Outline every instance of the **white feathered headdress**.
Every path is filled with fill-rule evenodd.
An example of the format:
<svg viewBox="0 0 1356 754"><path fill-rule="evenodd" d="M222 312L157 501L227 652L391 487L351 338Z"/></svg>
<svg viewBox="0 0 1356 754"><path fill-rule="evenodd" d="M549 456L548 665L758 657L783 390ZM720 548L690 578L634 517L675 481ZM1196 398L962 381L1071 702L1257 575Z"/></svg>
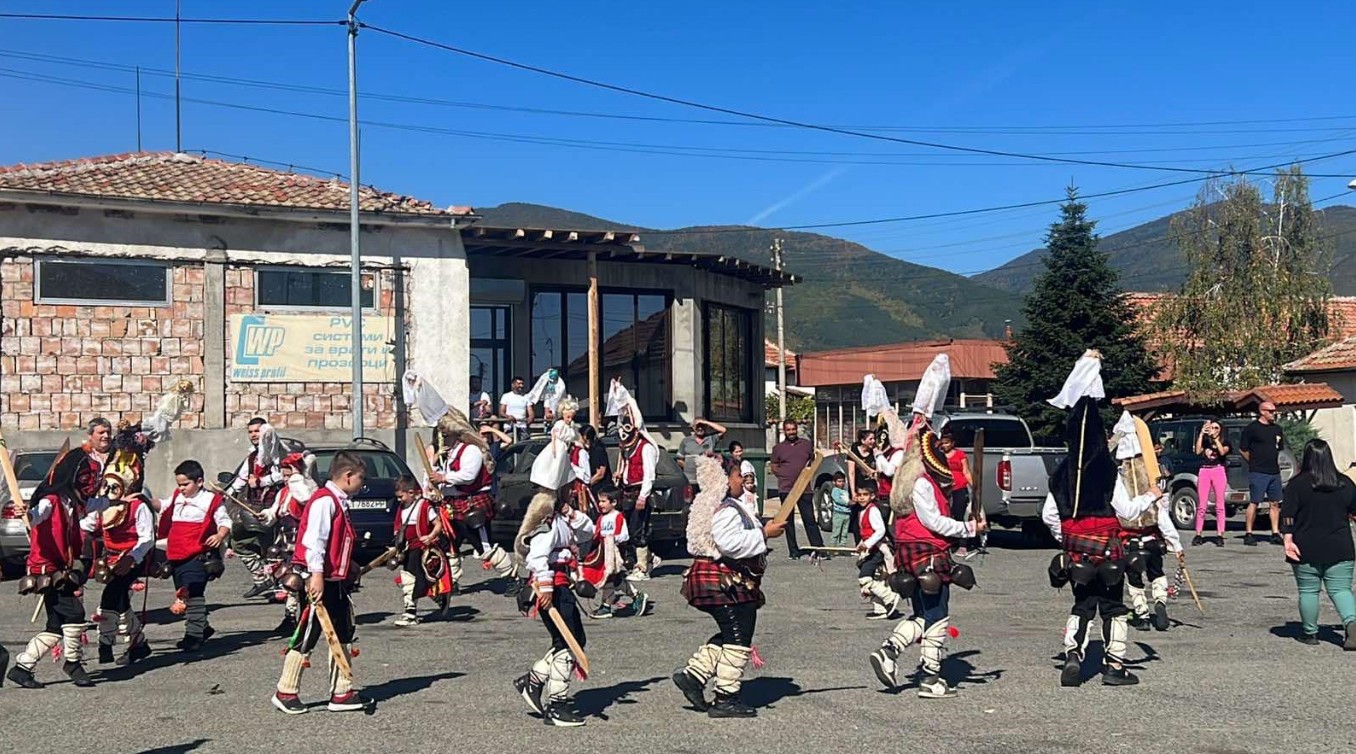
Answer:
<svg viewBox="0 0 1356 754"><path fill-rule="evenodd" d="M689 508L686 537L689 553L695 557L706 557L717 558L721 556L714 539L712 528L714 514L728 493L728 481L722 465L718 460L705 456L696 458L699 491Z"/></svg>
<svg viewBox="0 0 1356 754"><path fill-rule="evenodd" d="M420 417L426 426L437 426L438 422L450 408L434 386L429 383L413 370L406 370L402 380L402 396L407 408L413 409Z"/></svg>
<svg viewBox="0 0 1356 754"><path fill-rule="evenodd" d="M551 368L541 375L526 396L531 404L539 402L553 414L557 413L559 403L566 394L566 386L557 369Z"/></svg>
<svg viewBox="0 0 1356 754"><path fill-rule="evenodd" d="M892 408L885 388L881 381L875 378L873 374L866 374L863 379L863 387L861 397L861 406L866 415L868 424L872 417L879 416L883 412Z"/></svg>
<svg viewBox="0 0 1356 754"><path fill-rule="evenodd" d="M604 416L617 416L622 432L626 433L628 425L653 445L654 441L646 428L642 413L634 398L623 384L619 378L614 378L610 384Z"/></svg>
<svg viewBox="0 0 1356 754"><path fill-rule="evenodd" d="M1115 443L1114 453L1117 460L1121 461L1139 456L1143 454L1136 427L1132 416L1128 411L1124 411L1112 429L1113 436Z"/></svg>
<svg viewBox="0 0 1356 754"><path fill-rule="evenodd" d="M268 468L280 464L283 456L281 443L276 431L269 423L265 422L260 428L256 459L255 463L263 467Z"/></svg>
<svg viewBox="0 0 1356 754"><path fill-rule="evenodd" d="M153 442L159 443L169 441L172 425L180 419L188 407L189 397L194 390L193 384L187 380L181 380L172 391L163 396L151 417L144 422L143 430Z"/></svg>
<svg viewBox="0 0 1356 754"><path fill-rule="evenodd" d="M1105 392L1100 373L1102 356L1097 350L1089 349L1076 363L1058 395L1047 401L1053 406L1063 409L1070 409L1081 397L1088 396L1100 400L1105 398Z"/></svg>
<svg viewBox="0 0 1356 754"><path fill-rule="evenodd" d="M913 413L920 414L930 421L934 412L942 408L948 395L951 376L949 357L944 352L934 358L922 375L912 408Z"/></svg>

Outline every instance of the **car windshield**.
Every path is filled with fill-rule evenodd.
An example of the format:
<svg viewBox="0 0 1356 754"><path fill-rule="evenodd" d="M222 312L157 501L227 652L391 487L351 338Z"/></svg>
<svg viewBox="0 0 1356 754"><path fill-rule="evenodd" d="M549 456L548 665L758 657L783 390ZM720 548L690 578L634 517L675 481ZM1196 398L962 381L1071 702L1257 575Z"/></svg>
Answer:
<svg viewBox="0 0 1356 754"><path fill-rule="evenodd" d="M1025 426L1019 420L996 418L964 418L948 422L945 427L951 429L957 448L973 448L975 432L982 427L985 432L984 445L989 448L1010 448L1031 447L1031 438Z"/></svg>
<svg viewBox="0 0 1356 754"><path fill-rule="evenodd" d="M17 480L21 482L36 482L44 479L56 457L56 451L48 452L22 453L16 458L15 469Z"/></svg>
<svg viewBox="0 0 1356 754"><path fill-rule="evenodd" d="M349 449L348 452L358 455L363 461L366 468L366 478L369 482L374 480L393 481L403 475L410 473L403 461L393 453L388 451L357 449ZM337 449L315 450L317 464L316 473L320 483L328 482L330 465L338 451Z"/></svg>

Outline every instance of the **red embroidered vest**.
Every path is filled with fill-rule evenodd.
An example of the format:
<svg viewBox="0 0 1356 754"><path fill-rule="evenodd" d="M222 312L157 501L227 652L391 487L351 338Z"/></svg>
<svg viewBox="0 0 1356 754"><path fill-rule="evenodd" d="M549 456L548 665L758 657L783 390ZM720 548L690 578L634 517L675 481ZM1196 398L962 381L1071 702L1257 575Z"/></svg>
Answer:
<svg viewBox="0 0 1356 754"><path fill-rule="evenodd" d="M458 497L467 497L477 494L492 485L493 476L487 465L487 460L482 451L482 462L480 471L476 478L466 483L454 485ZM459 471L462 456L469 444L462 443L454 450L450 465L451 471Z"/></svg>
<svg viewBox="0 0 1356 754"><path fill-rule="evenodd" d="M644 481L644 468L643 449L650 444L643 436L638 438L634 448L625 458L626 462L625 472L623 476L623 484L627 486L641 485Z"/></svg>
<svg viewBox="0 0 1356 754"><path fill-rule="evenodd" d="M208 550L206 540L211 537L216 530L215 515L223 503L223 497L219 494L213 494L212 500L202 522L175 520L175 513L187 502L182 502L182 494L176 490L171 500L170 508L161 514L158 534L160 538L167 539L166 556L169 561L177 563L195 558Z"/></svg>
<svg viewBox="0 0 1356 754"><path fill-rule="evenodd" d="M112 527L105 527L100 524L100 530L105 549L115 553L126 553L136 546L138 539L136 528L136 519L143 503L140 498L134 498L126 504L126 513L120 523Z"/></svg>
<svg viewBox="0 0 1356 754"><path fill-rule="evenodd" d="M915 512L896 520L894 527L895 541L900 543L911 542L917 542L929 544L939 549L947 549L950 543L948 539L928 529L918 518L917 513ZM931 478L925 474L919 477L929 485L940 515L944 517L950 517L950 502L937 485Z"/></svg>
<svg viewBox="0 0 1356 754"><path fill-rule="evenodd" d="M30 532L30 550L26 560L27 572L31 574L42 574L67 568L71 562L83 549L83 540L77 517L67 510L58 495L49 495L45 498L52 506L52 512L45 521L33 527ZM74 513L79 513L79 507Z"/></svg>
<svg viewBox="0 0 1356 754"><path fill-rule="evenodd" d="M308 553L305 543L307 535L310 507L316 505L333 505L330 531L323 560L323 578L331 580L347 580L351 569L351 560L356 538L346 509L328 488L322 486L307 504L298 528L294 564L305 567Z"/></svg>
<svg viewBox="0 0 1356 754"><path fill-rule="evenodd" d="M411 506L415 508L413 524L404 524L406 508L402 508L398 510L394 524L394 533L401 536L404 543L411 549L423 549L425 545L420 541L420 537L427 536L432 530L432 525L429 519L429 501L421 497Z"/></svg>

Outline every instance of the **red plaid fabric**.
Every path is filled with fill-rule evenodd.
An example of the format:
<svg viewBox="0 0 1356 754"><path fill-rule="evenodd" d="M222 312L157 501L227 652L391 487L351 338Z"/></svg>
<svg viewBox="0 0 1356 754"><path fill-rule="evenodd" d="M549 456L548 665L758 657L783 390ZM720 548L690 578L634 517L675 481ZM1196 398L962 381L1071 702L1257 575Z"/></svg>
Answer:
<svg viewBox="0 0 1356 754"><path fill-rule="evenodd" d="M492 520L494 513L494 499L489 493L485 492L462 498L458 497L449 498L452 511L453 519L459 522L464 521L468 514L475 510L482 510L487 520Z"/></svg>
<svg viewBox="0 0 1356 754"><path fill-rule="evenodd" d="M896 567L912 575L917 576L927 571L929 567L943 578L943 583L949 583L953 564L949 549L936 547L933 543L914 541L904 541L896 544L895 561Z"/></svg>
<svg viewBox="0 0 1356 754"><path fill-rule="evenodd" d="M687 572L680 592L692 607L700 608L749 603L764 604L765 599L761 589L761 572L755 564L750 563L738 570L727 563L709 558L697 557Z"/></svg>
<svg viewBox="0 0 1356 754"><path fill-rule="evenodd" d="M1113 534L1084 534L1066 533L1063 538L1063 550L1079 559L1087 559L1098 564L1104 560L1120 561L1124 556L1124 544L1121 537Z"/></svg>

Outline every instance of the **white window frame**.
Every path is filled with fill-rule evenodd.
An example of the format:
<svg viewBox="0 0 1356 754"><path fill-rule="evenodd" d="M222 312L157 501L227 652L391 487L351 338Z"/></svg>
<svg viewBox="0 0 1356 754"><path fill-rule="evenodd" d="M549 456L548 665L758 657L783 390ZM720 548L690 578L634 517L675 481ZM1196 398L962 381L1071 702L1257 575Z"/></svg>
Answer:
<svg viewBox="0 0 1356 754"><path fill-rule="evenodd" d="M346 312L351 310L351 304L339 306L264 304L260 303L260 272L302 272L350 275L349 270L301 265L260 265L253 268L254 278L253 299L256 310L276 312ZM381 288L381 269L360 269L360 276L371 276L373 282L372 293L372 305L363 307L364 312L379 312Z"/></svg>
<svg viewBox="0 0 1356 754"><path fill-rule="evenodd" d="M34 302L38 304L92 306L167 307L173 304L173 263L160 260L89 257L39 257L34 259ZM162 268L165 276L165 296L163 300L134 300L95 298L68 298L43 295L42 286L42 266L47 263L68 264L95 264Z"/></svg>

